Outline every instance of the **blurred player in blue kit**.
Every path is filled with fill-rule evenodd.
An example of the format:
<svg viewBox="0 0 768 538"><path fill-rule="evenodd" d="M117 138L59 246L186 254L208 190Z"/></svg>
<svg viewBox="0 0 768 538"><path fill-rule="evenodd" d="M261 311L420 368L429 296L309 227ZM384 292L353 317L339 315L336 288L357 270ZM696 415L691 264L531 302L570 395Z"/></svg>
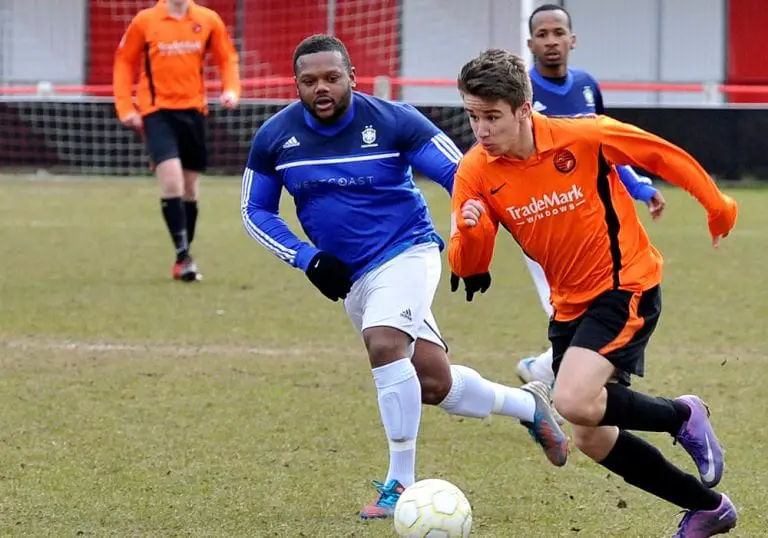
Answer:
<svg viewBox="0 0 768 538"><path fill-rule="evenodd" d="M293 66L300 99L270 118L255 135L243 178L241 207L244 226L250 236L278 258L304 272L311 283L332 302L342 299L347 314L365 344L377 393L380 415L389 444L389 469L384 482L374 482L379 494L359 513L362 519L390 518L401 492L415 481L415 458L422 403L439 406L453 415L482 418L495 413L519 419L555 466L566 463L568 439L555 421L550 404L549 385L536 381L515 389L489 381L469 367L449 364L446 346L430 308L441 276L443 240L435 231L425 200L413 181L412 166L450 192L461 153L450 139L410 105L386 101L354 91L355 75L346 47L336 38L317 34L302 41L294 51ZM299 240L279 215L279 203L283 187L294 199L298 218L310 242Z"/></svg>
<svg viewBox="0 0 768 538"><path fill-rule="evenodd" d="M574 116L605 113L602 95L598 82L586 71L568 67L569 52L576 46L576 37L572 30L572 20L565 8L555 4L545 4L534 10L529 19L530 39L527 43L536 63L529 72L533 91L533 110L548 116ZM629 166L618 166L617 171L622 182L632 197L647 204L652 217L657 220L664 211L665 201L660 192L652 186L650 179L639 175ZM552 348L550 347L540 355L521 359L516 368L517 375L525 382L539 380L550 384L554 382L552 367ZM532 277L543 308L549 318L553 313L550 301L550 286L539 264L525 256L526 262Z"/></svg>

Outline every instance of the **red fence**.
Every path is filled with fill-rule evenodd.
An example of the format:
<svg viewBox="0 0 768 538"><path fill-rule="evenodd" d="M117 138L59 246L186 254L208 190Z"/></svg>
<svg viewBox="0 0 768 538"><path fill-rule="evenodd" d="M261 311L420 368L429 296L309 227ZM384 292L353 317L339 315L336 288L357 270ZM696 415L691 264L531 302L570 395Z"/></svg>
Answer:
<svg viewBox="0 0 768 538"><path fill-rule="evenodd" d="M762 60L763 52L766 48L766 34L765 30L768 26L768 2L764 0L730 0L728 4L727 55L727 71L726 76L729 84L753 86L763 86L768 85L768 62ZM730 102L743 103L768 102L768 93L735 93L730 95Z"/></svg>
<svg viewBox="0 0 768 538"><path fill-rule="evenodd" d="M243 0L243 10L238 15L237 0L206 0L198 2L213 9L219 13L239 46L242 60L244 78L257 79L267 77L292 77L292 56L295 46L304 38L314 33L326 33L328 14L325 2L314 0ZM397 76L399 69L398 31L399 21L398 0L369 0L362 6L358 0L337 0L334 27L336 35L345 42L354 61L358 74L370 77L378 75ZM114 51L126 26L136 11L137 2L131 2L133 11L129 11L127 7L114 7L120 3L91 0L89 10L88 85L111 85ZM289 98L296 94L291 85L258 91L258 97ZM152 6L155 2L147 0L146 7ZM372 89L363 87L363 92Z"/></svg>

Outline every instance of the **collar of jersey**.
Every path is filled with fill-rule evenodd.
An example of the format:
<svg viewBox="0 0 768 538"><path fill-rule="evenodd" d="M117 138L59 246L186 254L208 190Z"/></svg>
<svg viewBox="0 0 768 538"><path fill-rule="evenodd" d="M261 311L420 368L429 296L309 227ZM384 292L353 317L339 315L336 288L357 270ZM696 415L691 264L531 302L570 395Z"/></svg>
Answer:
<svg viewBox="0 0 768 538"><path fill-rule="evenodd" d="M571 70L567 68L566 80L563 85L558 85L549 81L539 73L535 65L530 71L530 77L536 81L539 85L549 92L559 95L565 95L571 90L573 83L573 76Z"/></svg>
<svg viewBox="0 0 768 538"><path fill-rule="evenodd" d="M303 114L306 124L312 129L320 134L327 136L333 136L337 134L351 123L354 117L355 108L356 94L353 93L349 109L347 111L339 120L339 121L331 125L320 124L305 108L303 108Z"/></svg>
<svg viewBox="0 0 768 538"><path fill-rule="evenodd" d="M181 19L178 19L170 14L168 10L167 1L165 0L159 0L158 5L162 11L165 18L170 18L174 20L184 20L190 17L195 4L192 0L189 1L187 11Z"/></svg>
<svg viewBox="0 0 768 538"><path fill-rule="evenodd" d="M536 152L535 158L545 152L551 150L554 146L551 130L546 116L533 110L532 117L532 122ZM522 163L526 161L520 161L516 159L507 158L503 155L499 156L492 156L486 153L487 162L490 163L502 158L510 162Z"/></svg>

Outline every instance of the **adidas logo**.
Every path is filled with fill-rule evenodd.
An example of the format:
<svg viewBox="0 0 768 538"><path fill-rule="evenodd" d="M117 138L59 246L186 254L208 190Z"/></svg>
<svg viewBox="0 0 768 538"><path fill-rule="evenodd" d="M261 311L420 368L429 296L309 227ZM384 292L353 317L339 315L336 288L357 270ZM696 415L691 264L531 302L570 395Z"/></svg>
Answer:
<svg viewBox="0 0 768 538"><path fill-rule="evenodd" d="M412 309L408 308L406 309L400 313L400 316L404 318L409 321L412 321L412 315L411 310Z"/></svg>
<svg viewBox="0 0 768 538"><path fill-rule="evenodd" d="M297 140L295 136L292 136L290 139L283 144L282 148L285 149L299 146L300 144L298 140Z"/></svg>

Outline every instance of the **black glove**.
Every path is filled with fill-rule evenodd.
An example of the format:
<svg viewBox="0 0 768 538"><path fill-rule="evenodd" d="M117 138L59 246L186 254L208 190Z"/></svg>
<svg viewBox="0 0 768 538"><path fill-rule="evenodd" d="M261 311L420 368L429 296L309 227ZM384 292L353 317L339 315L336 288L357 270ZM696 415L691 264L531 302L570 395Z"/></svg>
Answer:
<svg viewBox="0 0 768 538"><path fill-rule="evenodd" d="M310 262L305 272L312 284L320 290L322 294L334 302L346 298L351 288L350 272L343 262L331 254L321 251L316 254Z"/></svg>
<svg viewBox="0 0 768 538"><path fill-rule="evenodd" d="M465 286L466 296L466 301L471 302L475 292L485 293L491 284L491 276L489 272L478 274L463 278ZM450 283L452 292L456 292L459 285L460 277L454 273L451 273Z"/></svg>

